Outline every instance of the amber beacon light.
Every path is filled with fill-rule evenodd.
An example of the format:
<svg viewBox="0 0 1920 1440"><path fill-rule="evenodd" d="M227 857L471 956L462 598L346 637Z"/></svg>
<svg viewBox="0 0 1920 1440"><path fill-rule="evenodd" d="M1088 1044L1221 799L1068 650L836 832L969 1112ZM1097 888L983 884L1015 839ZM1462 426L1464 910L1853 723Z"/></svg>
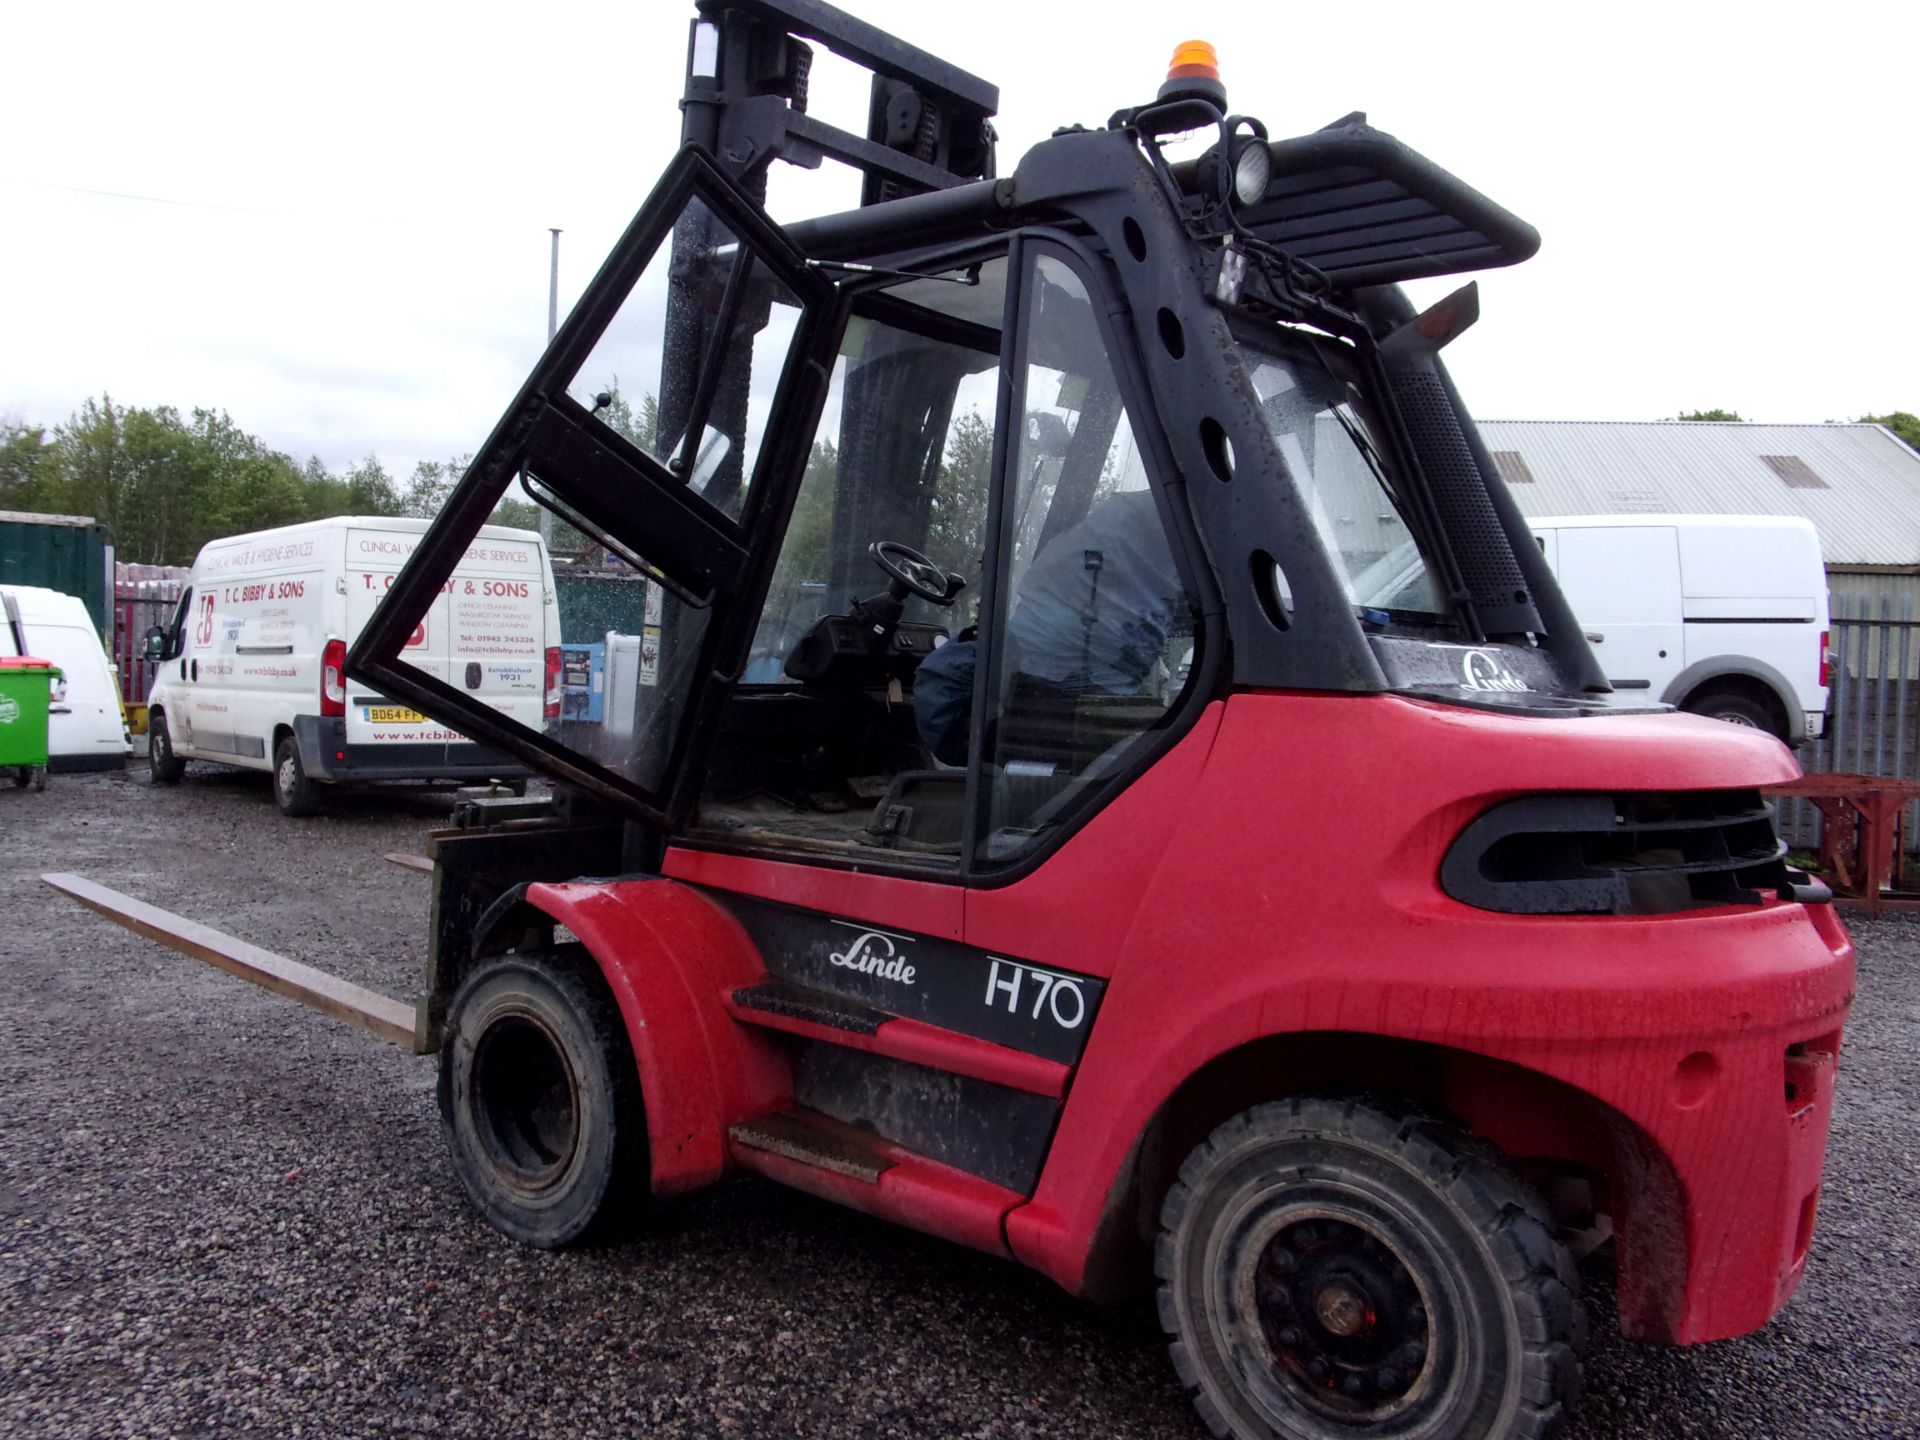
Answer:
<svg viewBox="0 0 1920 1440"><path fill-rule="evenodd" d="M1164 101L1191 97L1207 99L1224 110L1225 92L1220 76L1217 52L1211 43L1203 40L1185 40L1175 47L1165 81L1159 91L1159 98Z"/></svg>

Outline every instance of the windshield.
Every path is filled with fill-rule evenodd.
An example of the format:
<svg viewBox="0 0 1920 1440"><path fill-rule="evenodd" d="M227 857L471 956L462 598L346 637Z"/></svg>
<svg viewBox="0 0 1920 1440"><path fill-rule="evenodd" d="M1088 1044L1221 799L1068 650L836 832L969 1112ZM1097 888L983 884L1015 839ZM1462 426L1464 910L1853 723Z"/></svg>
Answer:
<svg viewBox="0 0 1920 1440"><path fill-rule="evenodd" d="M1261 412L1354 606L1379 621L1403 615L1424 620L1439 618L1443 608L1428 565L1403 518L1368 421L1350 352L1340 342L1299 332L1276 331L1254 340L1240 335L1239 358L1259 400Z"/></svg>

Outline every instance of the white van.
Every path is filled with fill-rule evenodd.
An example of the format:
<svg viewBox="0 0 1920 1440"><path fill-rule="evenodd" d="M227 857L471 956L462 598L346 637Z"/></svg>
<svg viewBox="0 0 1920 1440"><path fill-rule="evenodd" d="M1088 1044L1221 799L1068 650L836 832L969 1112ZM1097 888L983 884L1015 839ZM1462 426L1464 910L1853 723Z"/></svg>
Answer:
<svg viewBox="0 0 1920 1440"><path fill-rule="evenodd" d="M149 698L149 762L155 783L177 782L189 758L272 772L276 803L290 816L317 810L321 785L368 780L525 780L527 769L345 677L345 654L428 527L423 519L338 517L211 542L202 549L170 625L148 633L149 656L161 662ZM429 616L408 642L407 657L431 676L478 693L490 705L537 730L559 709L559 620L550 562L537 533L492 525L481 529Z"/></svg>
<svg viewBox="0 0 1920 1440"><path fill-rule="evenodd" d="M1769 731L1792 745L1822 734L1827 703L1828 586L1815 528L1802 517L1656 514L1528 518L1528 523L1615 689L1644 690L1687 711Z"/></svg>
<svg viewBox="0 0 1920 1440"><path fill-rule="evenodd" d="M51 661L63 672L53 689L48 720L49 770L57 772L122 768L130 751L115 669L84 602L79 597L43 587L0 585L0 655L31 655Z"/></svg>

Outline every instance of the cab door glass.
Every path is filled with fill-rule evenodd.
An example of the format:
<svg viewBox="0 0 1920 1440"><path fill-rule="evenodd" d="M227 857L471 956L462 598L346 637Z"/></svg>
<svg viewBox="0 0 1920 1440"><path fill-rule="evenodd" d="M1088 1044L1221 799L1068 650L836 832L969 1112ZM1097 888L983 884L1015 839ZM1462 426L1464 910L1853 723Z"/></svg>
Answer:
<svg viewBox="0 0 1920 1440"><path fill-rule="evenodd" d="M784 508L797 481L843 315L842 300L756 202L694 146L675 158L581 298L352 648L348 671L385 694L657 825L683 820L698 792L696 752L713 731L696 720L737 675ZM405 644L465 555L487 546L479 531L516 477L559 519L554 541L592 592L576 590L576 612L592 615L592 630L567 637L602 647L601 704L518 720L485 702L493 644L483 623L459 623L448 644L471 659L445 678L412 661ZM562 649L551 646L544 657L551 691L558 686ZM525 667L518 653L498 663Z"/></svg>
<svg viewBox="0 0 1920 1440"><path fill-rule="evenodd" d="M1197 606L1182 576L1126 410L1086 283L1064 259L1043 252L1034 258L1024 301L1022 404L1002 526L1002 593L995 608L994 673L989 677L985 767L986 807L977 856L984 866L1014 862L1077 811L1101 780L1119 777L1150 733L1162 726L1194 670Z"/></svg>
<svg viewBox="0 0 1920 1440"><path fill-rule="evenodd" d="M690 198L668 244L658 249L566 390L600 428L637 447L687 484L690 490L732 520L740 520L775 392L804 311L803 303L755 250L698 194Z"/></svg>

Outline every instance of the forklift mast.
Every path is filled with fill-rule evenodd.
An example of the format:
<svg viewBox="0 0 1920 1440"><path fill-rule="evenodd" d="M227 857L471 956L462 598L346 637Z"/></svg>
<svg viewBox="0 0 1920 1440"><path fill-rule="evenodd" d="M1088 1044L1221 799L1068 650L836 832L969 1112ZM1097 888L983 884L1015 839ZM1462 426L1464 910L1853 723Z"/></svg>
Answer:
<svg viewBox="0 0 1920 1440"><path fill-rule="evenodd" d="M994 176L994 132L990 121L998 106L997 87L818 0L702 0L690 32L681 142L702 146L756 198L763 198L765 169L776 158L811 170L829 157L863 171L862 206ZM872 72L867 135L856 136L806 113L812 54L808 40Z"/></svg>

